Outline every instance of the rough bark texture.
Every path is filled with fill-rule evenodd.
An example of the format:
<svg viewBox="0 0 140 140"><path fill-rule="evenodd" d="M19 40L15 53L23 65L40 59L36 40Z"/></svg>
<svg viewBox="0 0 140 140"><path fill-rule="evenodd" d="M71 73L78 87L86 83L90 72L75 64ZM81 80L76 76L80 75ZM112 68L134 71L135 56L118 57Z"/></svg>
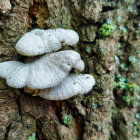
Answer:
<svg viewBox="0 0 140 140"><path fill-rule="evenodd" d="M41 28L45 29L52 28L68 28L76 30L80 36L79 44L72 48L65 46L64 49L72 49L78 51L81 55L86 64L86 70L82 73L88 73L93 74L96 80L96 85L91 92L84 96L77 96L65 101L48 101L38 97L34 97L26 93L22 90L13 89L8 87L3 79L0 79L0 140L26 140L34 134L36 134L36 139L39 140L140 140L140 93L136 92L129 94L136 99L131 105L124 99L125 93L119 89L113 90L114 75L119 74L123 75L128 80L134 81L138 85L140 86L140 61L138 61L140 57L140 0L122 0L118 1L96 0L19 0L0 0L0 62L8 60L23 60L23 57L18 55L15 50L14 46L19 38L26 32L34 28ZM109 37L101 37L99 34L99 28L105 23L108 18L112 20L117 27L114 33ZM62 117L68 114L70 117L70 124L66 126ZM120 65L122 62L126 64L129 69L128 71L120 71ZM137 60L135 64L132 64L128 61L130 56L135 56ZM119 55L119 60L115 60L115 55Z"/></svg>

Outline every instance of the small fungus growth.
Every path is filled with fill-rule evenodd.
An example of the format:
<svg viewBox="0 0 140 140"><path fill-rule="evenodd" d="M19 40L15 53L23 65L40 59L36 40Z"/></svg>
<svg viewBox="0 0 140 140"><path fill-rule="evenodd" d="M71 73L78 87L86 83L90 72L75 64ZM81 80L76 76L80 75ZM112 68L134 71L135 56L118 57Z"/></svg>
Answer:
<svg viewBox="0 0 140 140"><path fill-rule="evenodd" d="M68 29L56 28L58 29L51 29L45 30L39 29L35 29L27 33L25 33L17 43L15 47L18 53L25 56L30 56L26 62L14 61L9 61L0 63L0 77L5 78L8 86L15 88L27 88L35 90L35 94L39 91L36 89L40 89L40 93L38 95L45 99L54 100L62 100L67 99L75 95L80 94L84 94L89 92L95 84L95 80L93 76L88 74L69 74L73 68L79 71L83 71L85 66L84 62L81 58L80 54L77 52L72 50L68 50L56 52L61 48L63 44L66 45L75 45L79 40L79 35L75 31ZM36 58L32 56L39 56Z"/></svg>

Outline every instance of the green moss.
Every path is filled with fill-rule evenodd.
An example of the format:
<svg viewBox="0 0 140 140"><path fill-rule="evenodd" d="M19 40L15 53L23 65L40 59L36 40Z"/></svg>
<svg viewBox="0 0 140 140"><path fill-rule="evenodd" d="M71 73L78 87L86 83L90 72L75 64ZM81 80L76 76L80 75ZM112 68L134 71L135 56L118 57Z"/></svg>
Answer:
<svg viewBox="0 0 140 140"><path fill-rule="evenodd" d="M133 133L132 132L133 136L138 136L139 132L137 128L134 128Z"/></svg>
<svg viewBox="0 0 140 140"><path fill-rule="evenodd" d="M136 119L140 120L140 113L136 113L135 116Z"/></svg>
<svg viewBox="0 0 140 140"><path fill-rule="evenodd" d="M115 108L112 108L111 113L113 114L117 114L118 112L119 111Z"/></svg>
<svg viewBox="0 0 140 140"><path fill-rule="evenodd" d="M133 123L134 129L133 130L133 134L132 132L133 136L138 136L139 132L139 125L137 121L136 121L134 122Z"/></svg>
<svg viewBox="0 0 140 140"><path fill-rule="evenodd" d="M137 61L136 57L134 56L129 56L129 61L131 64L135 64Z"/></svg>
<svg viewBox="0 0 140 140"><path fill-rule="evenodd" d="M133 101L134 101L134 97L129 95L125 96L124 95L123 99L128 105L132 105Z"/></svg>
<svg viewBox="0 0 140 140"><path fill-rule="evenodd" d="M118 88L122 90L133 92L136 92L140 90L138 89L140 89L138 85L133 82L128 82L125 77L124 77L121 75L116 75L115 78L114 84L114 88Z"/></svg>
<svg viewBox="0 0 140 140"><path fill-rule="evenodd" d="M123 30L123 33L126 33L127 32L127 28L123 26L119 26L119 28L122 32Z"/></svg>
<svg viewBox="0 0 140 140"><path fill-rule="evenodd" d="M116 25L113 24L112 20L108 19L107 18L107 22L103 24L99 30L99 34L103 36L103 37L107 37L111 35L114 31L116 29Z"/></svg>
<svg viewBox="0 0 140 140"><path fill-rule="evenodd" d="M138 30L134 32L137 34L140 34L140 30Z"/></svg>
<svg viewBox="0 0 140 140"><path fill-rule="evenodd" d="M29 136L28 140L35 140L35 135L37 134L33 133L32 136Z"/></svg>
<svg viewBox="0 0 140 140"><path fill-rule="evenodd" d="M93 102L92 103L92 108L95 109L97 108L97 104Z"/></svg>
<svg viewBox="0 0 140 140"><path fill-rule="evenodd" d="M91 52L91 48L87 48L86 51L86 52L90 54Z"/></svg>
<svg viewBox="0 0 140 140"><path fill-rule="evenodd" d="M121 90L125 89L125 83L123 82L118 82L114 81L114 88L117 89L115 88L120 88Z"/></svg>
<svg viewBox="0 0 140 140"><path fill-rule="evenodd" d="M99 51L102 55L104 52L104 50L103 49L99 49Z"/></svg>
<svg viewBox="0 0 140 140"><path fill-rule="evenodd" d="M127 71L128 71L128 68L125 63L121 63L120 66L120 70Z"/></svg>
<svg viewBox="0 0 140 140"><path fill-rule="evenodd" d="M139 54L140 54L140 50L137 50L136 53Z"/></svg>
<svg viewBox="0 0 140 140"><path fill-rule="evenodd" d="M115 56L115 60L118 61L119 61L119 57L116 55Z"/></svg>
<svg viewBox="0 0 140 140"><path fill-rule="evenodd" d="M121 48L122 43L121 45L121 43L117 43L117 47L120 48Z"/></svg>
<svg viewBox="0 0 140 140"><path fill-rule="evenodd" d="M64 115L62 118L64 124L68 126L70 125L71 120L71 116L69 115Z"/></svg>
<svg viewBox="0 0 140 140"><path fill-rule="evenodd" d="M116 75L115 78L114 84L114 88L119 88L123 90L126 89L126 78L125 78L121 75Z"/></svg>
<svg viewBox="0 0 140 140"><path fill-rule="evenodd" d="M106 22L108 24L113 24L113 21L112 20L108 18Z"/></svg>
<svg viewBox="0 0 140 140"><path fill-rule="evenodd" d="M128 82L130 83L126 83L126 89L132 92L136 92L139 91L139 86L137 85L133 82Z"/></svg>
<svg viewBox="0 0 140 140"><path fill-rule="evenodd" d="M139 126L137 121L136 121L132 123L134 124L133 125L136 127L138 127Z"/></svg>
<svg viewBox="0 0 140 140"><path fill-rule="evenodd" d="M133 12L134 8L134 7L130 5L129 4L128 9L129 12Z"/></svg>
<svg viewBox="0 0 140 140"><path fill-rule="evenodd" d="M122 16L119 16L117 19L118 22L121 22L122 18Z"/></svg>

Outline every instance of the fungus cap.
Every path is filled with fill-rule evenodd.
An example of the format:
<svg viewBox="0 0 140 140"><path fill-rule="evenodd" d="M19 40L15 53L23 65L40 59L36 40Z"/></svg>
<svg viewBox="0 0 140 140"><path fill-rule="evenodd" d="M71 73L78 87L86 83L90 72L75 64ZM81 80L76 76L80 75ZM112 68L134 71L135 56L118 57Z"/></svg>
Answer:
<svg viewBox="0 0 140 140"><path fill-rule="evenodd" d="M85 94L89 92L95 84L95 80L93 76L89 74L81 74L79 75L75 74L71 74L59 85L58 85L55 87L48 89L41 90L39 96L40 96L45 99L52 100L64 100L69 98L78 94Z"/></svg>
<svg viewBox="0 0 140 140"><path fill-rule="evenodd" d="M68 29L56 28L58 29L50 29L46 30L40 29L35 29L29 32L24 34L19 40L16 45L15 48L19 54L20 53L22 55L29 56L33 56L40 55L45 53L49 53L54 51L58 51L62 46L62 44L69 45L75 45L79 40L79 36L75 31Z"/></svg>
<svg viewBox="0 0 140 140"><path fill-rule="evenodd" d="M73 30L69 29L58 28L54 29L50 29L45 31L48 32L46 31L50 32L55 35L57 39L61 42L66 45L75 45L79 40L79 36L77 32Z"/></svg>
<svg viewBox="0 0 140 140"><path fill-rule="evenodd" d="M41 57L35 61L27 63L23 63L18 61L11 61L0 63L0 77L2 77L6 79L7 84L11 87L18 88L27 87L33 89L37 89L35 88L41 89L53 87L61 83L68 75L72 68L76 68L80 71L84 69L84 67L83 62L81 67L76 67L76 65L80 65L82 60L81 59L80 54L76 52L71 50L66 50L68 51L62 51L50 54L50 55L47 54ZM80 64L77 63L79 62Z"/></svg>
<svg viewBox="0 0 140 140"><path fill-rule="evenodd" d="M44 53L49 53L54 51L58 51L62 46L61 42L56 38L55 33L50 32L49 30L35 29L30 32L33 33L38 36L40 37L43 42L44 46L45 50L44 48Z"/></svg>
<svg viewBox="0 0 140 140"><path fill-rule="evenodd" d="M45 47L43 42L40 37L30 32L26 33L20 38L20 39L17 43L15 47L16 50L19 54L27 56L31 56L40 55L44 53L45 51Z"/></svg>

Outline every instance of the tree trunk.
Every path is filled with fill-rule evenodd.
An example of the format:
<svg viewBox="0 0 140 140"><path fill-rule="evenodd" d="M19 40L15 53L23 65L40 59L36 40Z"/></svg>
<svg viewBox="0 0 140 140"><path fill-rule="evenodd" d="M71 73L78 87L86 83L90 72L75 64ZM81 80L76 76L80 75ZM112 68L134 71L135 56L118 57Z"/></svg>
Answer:
<svg viewBox="0 0 140 140"><path fill-rule="evenodd" d="M18 60L23 61L23 57L17 54L14 47L19 38L25 33L34 28L40 28L44 29L53 28L68 28L77 31L80 37L79 43L73 47L66 46L62 49L72 49L78 51L81 55L86 65L85 71L82 73L89 73L95 76L96 84L91 92L83 96L76 96L67 100L61 101L53 101L45 100L39 97L34 97L31 95L24 92L23 89L19 90L8 87L4 79L0 78L0 140L25 140L33 138L35 133L36 140L134 140L140 139L140 121L140 93L137 91L131 93L131 95L135 100L131 103L124 99L129 98L121 89L114 89L113 83L115 75L121 74L128 80L134 81L138 85L140 85L140 72L139 68L140 64L140 52L139 48L140 42L140 1L136 0L121 0L119 1L101 0L24 0L0 0L0 62L11 60ZM116 26L116 30L108 37L104 37L99 34L99 30L106 21L107 19L111 19ZM129 59L131 55L135 57L137 61L132 64ZM67 125L64 118L67 114L69 118ZM122 62L127 65L128 70L121 66ZM119 57L119 60L115 59Z"/></svg>

